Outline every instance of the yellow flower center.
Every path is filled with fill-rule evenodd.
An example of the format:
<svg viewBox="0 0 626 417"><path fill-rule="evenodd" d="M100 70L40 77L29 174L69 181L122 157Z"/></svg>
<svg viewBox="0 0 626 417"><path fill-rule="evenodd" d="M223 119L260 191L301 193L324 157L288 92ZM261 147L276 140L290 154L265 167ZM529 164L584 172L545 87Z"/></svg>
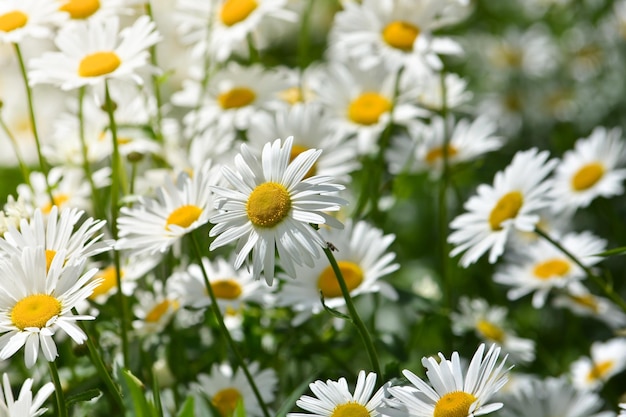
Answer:
<svg viewBox="0 0 626 417"><path fill-rule="evenodd" d="M56 254L56 251L52 250L45 250L46 264L46 272L48 272L50 268L52 262Z"/></svg>
<svg viewBox="0 0 626 417"><path fill-rule="evenodd" d="M597 301L595 297L589 294L580 296L574 295L569 295L570 299L575 303L596 313L600 312L599 311L599 306Z"/></svg>
<svg viewBox="0 0 626 417"><path fill-rule="evenodd" d="M283 185L273 182L266 182L256 187L250 195L246 205L246 211L249 219L255 226L271 228L278 224L288 215L291 208L291 198L289 193Z"/></svg>
<svg viewBox="0 0 626 417"><path fill-rule="evenodd" d="M517 191L513 191L502 196L490 213L489 223L493 231L502 230L501 223L509 219L516 217L523 204L523 197L521 193Z"/></svg>
<svg viewBox="0 0 626 417"><path fill-rule="evenodd" d="M255 0L225 0L220 12L220 18L223 24L227 26L232 26L244 20L259 6Z"/></svg>
<svg viewBox="0 0 626 417"><path fill-rule="evenodd" d="M105 75L113 72L120 66L121 61L115 52L109 51L101 51L85 56L81 61L79 65L78 72L79 76L84 77L95 77Z"/></svg>
<svg viewBox="0 0 626 417"><path fill-rule="evenodd" d="M217 280L210 283L213 291L217 299L224 299L231 300L236 299L240 296L242 292L242 288L236 280L232 279L226 279L222 280Z"/></svg>
<svg viewBox="0 0 626 417"><path fill-rule="evenodd" d="M337 405L330 416L331 417L370 417L370 413L365 406L355 402L351 402L343 404Z"/></svg>
<svg viewBox="0 0 626 417"><path fill-rule="evenodd" d="M570 270L570 263L563 259L558 258L554 258L537 264L533 270L533 274L538 278L544 280L554 277L562 277L567 274Z"/></svg>
<svg viewBox="0 0 626 417"><path fill-rule="evenodd" d="M73 19L85 19L89 17L99 10L100 6L100 0L69 0L62 6L61 6L59 10L69 13L70 17Z"/></svg>
<svg viewBox="0 0 626 417"><path fill-rule="evenodd" d="M375 92L365 92L351 102L348 108L348 115L349 119L358 124L365 125L372 125L378 123L380 116L391 109L391 102L386 98Z"/></svg>
<svg viewBox="0 0 626 417"><path fill-rule="evenodd" d="M468 417L470 406L476 401L476 397L471 394L461 391L454 391L446 394L438 400L435 406L433 417Z"/></svg>
<svg viewBox="0 0 626 417"><path fill-rule="evenodd" d="M340 297L342 294L337 277L330 265L323 270L318 279L317 285L319 289L326 298ZM355 289L362 283L364 276L362 269L356 264L350 261L339 261L338 265L348 289L350 291Z"/></svg>
<svg viewBox="0 0 626 417"><path fill-rule="evenodd" d="M289 104L293 105L304 102L304 95L300 88L296 86L294 86L284 90L278 94L280 98Z"/></svg>
<svg viewBox="0 0 626 417"><path fill-rule="evenodd" d="M589 372L587 376L588 381L592 381L602 379L613 369L614 365L614 361L610 360L606 360L593 365L592 369Z"/></svg>
<svg viewBox="0 0 626 417"><path fill-rule="evenodd" d="M572 188L576 191L583 191L588 189L595 185L604 175L605 169L603 165L597 162L595 162L586 165L579 169L573 177L571 181Z"/></svg>
<svg viewBox="0 0 626 417"><path fill-rule="evenodd" d="M170 311L170 309L175 310L178 306L178 302L172 301L166 299L158 304L152 308L143 321L150 323L156 323L161 320L164 315Z"/></svg>
<svg viewBox="0 0 626 417"><path fill-rule="evenodd" d="M443 147L436 147L428 151L425 157L426 162L432 165L438 160L443 158L443 151L444 151ZM458 152L456 148L451 145L447 145L447 157L450 158L455 156Z"/></svg>
<svg viewBox="0 0 626 417"><path fill-rule="evenodd" d="M394 48L406 51L411 51L415 40L420 33L420 28L406 21L393 21L386 26L383 31L383 38L386 43Z"/></svg>
<svg viewBox="0 0 626 417"><path fill-rule="evenodd" d="M220 105L223 109L228 109L239 108L244 107L252 103L256 98L256 94L251 89L243 87L237 87L223 93L218 96L218 101Z"/></svg>
<svg viewBox="0 0 626 417"><path fill-rule="evenodd" d="M300 145L294 144L291 149L290 157L290 161L292 161L300 154L310 149L308 148ZM316 171L316 162L307 172L304 177L304 179L309 178L315 175Z"/></svg>
<svg viewBox="0 0 626 417"><path fill-rule="evenodd" d="M25 26L28 21L28 16L22 12L16 10L0 15L0 32L10 32Z"/></svg>
<svg viewBox="0 0 626 417"><path fill-rule="evenodd" d="M489 340L494 341L501 344L504 340L505 336L505 332L498 326L488 321L484 320L479 320L476 326L479 333L485 338Z"/></svg>
<svg viewBox="0 0 626 417"><path fill-rule="evenodd" d="M196 206L192 205L184 205L174 210L168 217L166 221L165 229L170 230L170 225L176 225L185 228L189 227L192 223L198 219L202 213L202 209Z"/></svg>
<svg viewBox="0 0 626 417"><path fill-rule="evenodd" d="M54 199L52 204L49 202L44 205L41 209L44 214L48 214L51 212L53 204L54 206L60 207L69 200L70 196L66 194L61 194L53 196L53 200Z"/></svg>
<svg viewBox="0 0 626 417"><path fill-rule="evenodd" d="M51 318L60 314L62 309L61 302L51 295L43 294L34 294L25 297L16 303L11 312L11 319L14 325L21 330L32 327L42 329Z"/></svg>
<svg viewBox="0 0 626 417"><path fill-rule="evenodd" d="M241 394L237 389L233 388L226 388L219 391L215 394L211 400L212 403L219 412L221 417L228 417L232 415L236 408L237 404L242 398Z"/></svg>
<svg viewBox="0 0 626 417"><path fill-rule="evenodd" d="M111 265L106 268L95 276L94 279L101 279L100 284L95 288L93 292L89 297L91 300L95 299L101 295L107 294L109 291L117 286L117 277L116 270L115 266ZM121 271L121 275L123 278L123 271Z"/></svg>

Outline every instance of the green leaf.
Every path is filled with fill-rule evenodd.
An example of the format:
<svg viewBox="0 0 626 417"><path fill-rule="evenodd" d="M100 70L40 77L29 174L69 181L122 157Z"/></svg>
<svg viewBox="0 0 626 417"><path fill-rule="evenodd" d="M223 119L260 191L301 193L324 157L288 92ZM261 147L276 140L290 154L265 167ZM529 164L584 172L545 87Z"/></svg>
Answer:
<svg viewBox="0 0 626 417"><path fill-rule="evenodd" d="M128 412L127 413L128 416L139 417L158 417L158 414L153 404L149 403L145 394L145 385L129 370L123 368L120 372L122 377L121 382L122 390ZM129 411L134 409L134 413Z"/></svg>
<svg viewBox="0 0 626 417"><path fill-rule="evenodd" d="M100 396L103 392L98 389L89 389L89 390L75 394L66 397L66 403L68 407L76 403L80 402L89 401Z"/></svg>
<svg viewBox="0 0 626 417"><path fill-rule="evenodd" d="M626 247L618 247L620 248L616 248L605 251L594 255L595 256L607 257L611 256L618 255L626 254Z"/></svg>
<svg viewBox="0 0 626 417"><path fill-rule="evenodd" d="M299 385L295 388L286 400L285 400L276 414L276 417L285 417L290 410L292 409L296 402L307 389L310 383L314 380L317 375L317 372L307 379L306 379Z"/></svg>
<svg viewBox="0 0 626 417"><path fill-rule="evenodd" d="M185 401L185 402L177 415L177 417L195 417L194 412L195 400L193 396L189 396Z"/></svg>
<svg viewBox="0 0 626 417"><path fill-rule="evenodd" d="M320 298L324 309L329 313L335 317L345 320L350 321L353 319L349 316L336 310L331 308L326 305L324 296L322 292L320 290Z"/></svg>
<svg viewBox="0 0 626 417"><path fill-rule="evenodd" d="M241 398L237 401L236 407L234 411L233 417L246 417L246 414L244 404Z"/></svg>

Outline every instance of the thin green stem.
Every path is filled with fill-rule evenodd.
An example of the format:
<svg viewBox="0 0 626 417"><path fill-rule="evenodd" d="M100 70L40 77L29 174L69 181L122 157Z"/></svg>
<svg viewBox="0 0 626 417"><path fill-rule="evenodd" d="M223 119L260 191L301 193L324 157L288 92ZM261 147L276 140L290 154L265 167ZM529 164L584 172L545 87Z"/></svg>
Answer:
<svg viewBox="0 0 626 417"><path fill-rule="evenodd" d="M249 33L246 39L247 39L248 48L249 52L249 63L252 64L259 63L261 58L260 59L260 54L255 44L251 34Z"/></svg>
<svg viewBox="0 0 626 417"><path fill-rule="evenodd" d="M310 35L310 18L315 1L308 1L305 6L300 22L300 29L298 34L297 55L298 67L303 70L307 67L309 63Z"/></svg>
<svg viewBox="0 0 626 417"><path fill-rule="evenodd" d="M383 377L381 370L377 354L371 337L367 328L360 317L355 307L340 268L331 250L325 246L324 251L336 276L352 322L355 326L361 337L373 367L374 371L379 377Z"/></svg>
<svg viewBox="0 0 626 417"><path fill-rule="evenodd" d="M114 114L114 106L109 92L108 83L105 82L105 103L106 109L109 119L113 148L111 166L112 164L111 203L111 231L113 239L117 242L118 236L118 228L117 221L119 212L120 176L121 176L119 146L118 141L116 124ZM121 329L122 349L124 365L127 369L129 365L129 354L128 329L129 317L125 297L122 291L121 280L121 269L119 252L114 249L113 254L116 277L117 291L116 295L121 317Z"/></svg>
<svg viewBox="0 0 626 417"><path fill-rule="evenodd" d="M151 78L153 83L154 95L156 102L156 128L155 135L157 140L163 142L162 129L162 104L163 106L161 94L159 78L156 74L152 74ZM151 64L154 68L158 68L157 49L157 45L152 45L150 48L150 56ZM150 1L146 1L145 8L146 12L150 19L154 21L154 18Z"/></svg>
<svg viewBox="0 0 626 417"><path fill-rule="evenodd" d="M25 183L32 189L30 182L30 171L27 165L25 164L18 145L17 141L14 136L8 128L2 117L0 117L0 126L6 135L9 139L14 149L15 154L21 171L24 178Z"/></svg>
<svg viewBox="0 0 626 417"><path fill-rule="evenodd" d="M83 161L83 169L91 189L91 195L95 213L97 217L104 218L104 216L101 212L102 208L100 204L99 193L95 185L88 156L88 148L85 137L84 126L83 104L85 91L84 87L79 88L78 101L78 110L79 134L81 145L81 150Z"/></svg>
<svg viewBox="0 0 626 417"><path fill-rule="evenodd" d="M597 285L598 285L608 298L615 303L626 313L626 302L614 291L613 287L599 276L594 273L590 268L585 265L573 254L564 247L557 241L550 237L546 232L535 226L535 233L547 241L569 258L584 271L587 276Z"/></svg>
<svg viewBox="0 0 626 417"><path fill-rule="evenodd" d="M55 387L55 394L57 407L57 417L67 417L68 415L67 405L66 404L62 385L61 384L57 367L55 362L48 362L51 376L53 383Z"/></svg>
<svg viewBox="0 0 626 417"><path fill-rule="evenodd" d="M270 417L270 414L257 386L243 358L229 332L224 322L224 319L219 307L216 296L210 283L209 278L202 261L202 253L198 242L194 234L195 233L190 233L193 248L203 275L204 282L211 301L211 308L223 335L235 356L236 360L243 371L251 387L258 402L262 409L264 417Z"/></svg>

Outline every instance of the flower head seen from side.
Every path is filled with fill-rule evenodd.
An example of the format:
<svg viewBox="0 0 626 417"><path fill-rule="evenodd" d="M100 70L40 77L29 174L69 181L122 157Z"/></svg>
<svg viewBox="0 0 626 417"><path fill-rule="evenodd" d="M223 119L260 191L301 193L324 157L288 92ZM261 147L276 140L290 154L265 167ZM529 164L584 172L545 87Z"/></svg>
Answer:
<svg viewBox="0 0 626 417"><path fill-rule="evenodd" d="M576 142L574 149L566 152L563 156L563 162L555 169L554 182L554 200L553 207L554 211L573 210L586 207L597 197L613 197L623 193L623 187L622 183L626 177L626 148L622 134L621 129L617 128L609 130L603 127L596 127L588 138L580 139Z"/></svg>
<svg viewBox="0 0 626 417"><path fill-rule="evenodd" d="M464 268L476 262L485 252L489 251L489 262L494 263L503 253L512 230L533 231L539 219L537 211L550 204L549 195L552 183L546 179L558 161L549 159L549 152L532 149L516 153L510 165L496 174L492 186L481 184L477 190L477 195L473 196L463 206L468 212L457 216L449 225L454 230L448 238L449 242L456 246L451 252L451 256L464 253L459 262Z"/></svg>
<svg viewBox="0 0 626 417"><path fill-rule="evenodd" d="M507 294L509 299L514 300L533 292L532 305L536 308L542 308L551 289L562 289L585 278L587 274L578 265L547 241L542 239L526 246L524 254L515 254L514 260L504 264L497 270L494 276L494 281L511 287ZM595 255L605 250L606 246L605 241L588 232L581 233L568 233L559 239L561 245L587 266L591 266L601 261L601 257Z"/></svg>
<svg viewBox="0 0 626 417"><path fill-rule="evenodd" d="M458 353L454 352L449 361L440 353L440 361L427 357L423 358L422 363L427 369L426 374L431 385L428 384L409 370L404 370L403 373L412 386L391 386L388 390L392 398L386 401L388 408L384 408L380 411L394 416L415 417L464 417L487 414L500 409L503 403L489 403L490 398L507 383L509 368L504 369L506 357L498 364L500 348L493 344L485 354L485 345L481 344L470 362L468 367L464 372Z"/></svg>
<svg viewBox="0 0 626 417"><path fill-rule="evenodd" d="M570 367L574 386L582 390L599 390L610 378L626 369L626 339L622 338L615 338L604 342L594 342L591 346L591 353L590 357L582 357L573 362Z"/></svg>
<svg viewBox="0 0 626 417"><path fill-rule="evenodd" d="M366 373L360 370L353 395L349 389L348 384L345 378L341 378L337 381L327 380L326 382L319 380L309 384L310 390L316 397L305 395L301 396L296 402L297 406L309 413L288 412L287 417L376 417L382 415L376 410L382 405L382 400L384 396L384 386L374 392L377 377L376 373Z"/></svg>
<svg viewBox="0 0 626 417"><path fill-rule="evenodd" d="M290 162L293 138L289 137L283 141L279 139L265 145L260 161L246 144L242 144L240 153L235 158L235 171L225 165L222 169L223 176L235 189L214 186L216 208L221 212L209 219L214 225L209 235L218 237L209 245L211 250L238 240L234 265L238 269L251 254L252 260L252 274L258 280L263 272L267 283L271 286L274 276L276 251L279 256L280 264L291 277L296 275L295 264L313 266L315 258L320 257L320 248L327 245L321 236L310 224L326 224L340 229L343 225L325 211L338 211L345 201L335 195L343 186L331 183L332 178L319 176L303 179L319 157L321 151L313 149L303 152Z"/></svg>
<svg viewBox="0 0 626 417"><path fill-rule="evenodd" d="M54 391L54 385L51 381L41 387L34 397L32 391L33 379L29 378L24 381L18 395L17 400L14 397L8 374L4 373L2 379L3 391L3 395L0 395L0 415L4 417L36 417L43 414L48 410L45 408L41 408L43 404Z"/></svg>
<svg viewBox="0 0 626 417"><path fill-rule="evenodd" d="M566 292L558 294L553 300L554 306L568 309L578 316L592 317L603 322L612 329L618 329L626 326L626 315L622 309L616 304L607 298L592 294L582 283L577 281L571 284L566 288Z"/></svg>
<svg viewBox="0 0 626 417"><path fill-rule="evenodd" d="M245 410L245 415L252 417L262 417L263 413L256 397L241 368L235 371L229 366L225 364L214 364L209 375L205 374L199 374L193 388L208 399L221 416L225 417L233 415L233 411L237 409L237 404L241 401ZM270 368L262 370L256 361L247 366L260 392L261 397L266 405L274 400L274 392L277 386L278 379L274 370Z"/></svg>
<svg viewBox="0 0 626 417"><path fill-rule="evenodd" d="M116 249L129 250L135 254L165 252L185 235L207 223L210 216L214 213L210 186L216 184L220 177L217 169L208 161L190 177L187 172L180 172L175 183L169 176L164 185L156 189L157 198L140 197L139 202L132 207L122 207L120 211L121 215L118 220L119 230L119 238L116 244Z"/></svg>
<svg viewBox="0 0 626 417"><path fill-rule="evenodd" d="M57 11L56 6L53 1L45 0L5 0L0 3L0 44L5 43L19 43L26 38L52 38L53 32L50 28L51 25L60 23L65 19L65 15Z"/></svg>
<svg viewBox="0 0 626 417"><path fill-rule="evenodd" d="M86 86L99 86L107 79L131 80L139 84L144 83L136 71L147 66L149 55L148 48L158 42L161 38L154 23L146 16L141 16L130 26L121 30L118 17L78 22L67 27L60 31L55 40L59 52L46 52L40 57L32 59L29 63L29 77L31 84L54 84L65 90L71 90Z"/></svg>
<svg viewBox="0 0 626 417"><path fill-rule="evenodd" d="M82 344L88 336L74 323L79 320L92 320L92 316L74 315L71 310L90 295L99 282L92 279L98 269L92 269L81 275L85 264L85 260L76 264L64 266L65 255L61 252L52 261L50 267L46 269L46 256L43 247L24 248L21 256L11 255L0 263L0 276L13 278L0 282L0 330L3 334L0 338L0 359L7 359L17 352L20 348L25 347L25 363L28 368L32 367L37 360L40 350L48 362L53 362L57 356L57 347L52 337L59 328L70 336L75 343Z"/></svg>
<svg viewBox="0 0 626 417"><path fill-rule="evenodd" d="M348 219L343 230L323 228L319 231L324 240L332 243L337 249L334 255L352 298L369 293L380 293L390 299L397 300L397 294L391 285L380 279L400 268L394 261L395 253L389 251L389 247L395 239L395 235L384 235L382 231L363 221L354 223ZM276 294L276 304L290 307L299 314L293 319L293 324L300 324L312 315L323 311L324 307L320 299L320 291L324 297L324 305L333 309L345 307L345 301L335 273L325 258L316 259L313 269L306 266L296 266L296 279L285 277L282 287Z"/></svg>

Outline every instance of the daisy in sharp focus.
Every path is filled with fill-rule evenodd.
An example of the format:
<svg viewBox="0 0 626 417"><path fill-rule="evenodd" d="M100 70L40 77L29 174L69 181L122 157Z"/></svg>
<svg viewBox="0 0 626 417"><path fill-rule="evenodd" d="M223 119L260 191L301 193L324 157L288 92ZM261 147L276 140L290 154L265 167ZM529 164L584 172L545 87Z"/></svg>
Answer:
<svg viewBox="0 0 626 417"><path fill-rule="evenodd" d="M29 378L24 381L19 391L17 399L15 399L13 393L8 374L3 373L3 395L0 395L0 415L4 417L36 417L45 413L48 408L41 408L43 404L55 389L52 382L47 383L39 389L34 398L32 390L33 379Z"/></svg>
<svg viewBox="0 0 626 417"><path fill-rule="evenodd" d="M131 207L122 207L118 218L119 238L115 246L117 250L130 250L135 254L164 252L188 233L207 223L210 216L214 213L210 186L216 184L220 178L219 172L208 160L202 167L194 172L191 178L187 172L180 172L175 183L169 176L163 186L156 188L156 198L139 197L139 202Z"/></svg>
<svg viewBox="0 0 626 417"><path fill-rule="evenodd" d="M452 312L450 316L452 323L452 330L457 335L461 335L469 331L473 331L479 339L489 343L495 343L502 347L503 353L507 353L513 362L530 362L534 360L535 356L535 342L530 339L521 338L517 336L506 322L506 317L508 313L507 309L500 306L490 306L486 300L478 298L472 299L462 296L459 301L459 309L460 313Z"/></svg>
<svg viewBox="0 0 626 417"><path fill-rule="evenodd" d="M26 38L46 38L51 39L53 35L51 26L62 22L67 18L64 14L57 11L54 2L49 0L5 0L0 3L0 44L5 43L19 43Z"/></svg>
<svg viewBox="0 0 626 417"><path fill-rule="evenodd" d="M468 212L458 216L451 222L450 227L455 230L448 236L448 242L456 246L451 252L451 257L464 252L459 263L464 267L476 262L485 252L489 251L489 262L493 264L503 252L512 230L533 231L539 219L537 211L550 204L549 195L552 183L546 178L557 163L557 159L548 160L550 154L546 151L540 152L535 148L517 152L509 166L496 174L492 186L484 184L478 186L477 195L471 197L463 206Z"/></svg>
<svg viewBox="0 0 626 417"><path fill-rule="evenodd" d="M493 278L495 282L511 287L507 294L508 299L514 300L533 292L532 305L536 308L542 308L551 289L563 289L575 282L586 278L586 272L548 241L543 239L527 245L523 253L515 253L512 260L502 265L496 272ZM586 266L590 267L601 261L604 258L594 255L606 250L606 241L595 236L587 231L583 233L569 233L557 239L561 245L578 259Z"/></svg>
<svg viewBox="0 0 626 417"><path fill-rule="evenodd" d="M222 169L223 176L235 189L214 186L216 207L220 212L209 220L216 225L210 230L210 236L218 236L210 245L209 251L238 240L234 266L238 269L251 254L252 275L258 280L263 272L268 285L272 284L275 271L275 257L278 252L281 267L291 276L296 276L295 264L313 266L315 258L320 257L320 248L327 246L321 236L310 224L326 224L332 227L341 228L343 224L324 212L338 211L345 201L334 194L345 187L331 183L333 178L318 176L303 179L318 159L321 151L313 149L303 152L290 162L293 138L289 137L283 141L279 139L265 145L260 161L246 144L242 144L240 153L235 158L235 171L226 165Z"/></svg>
<svg viewBox="0 0 626 417"><path fill-rule="evenodd" d="M383 405L382 400L385 394L385 385L374 392L377 376L374 372L366 375L365 371L359 371L353 395L350 391L346 379L341 377L338 381L329 380L325 382L318 380L308 385L315 397L303 395L296 402L297 406L310 413L298 413L294 412L288 413L286 417L374 417L381 416L378 408Z"/></svg>
<svg viewBox="0 0 626 417"><path fill-rule="evenodd" d="M622 338L615 338L604 342L595 341L591 346L590 353L590 357L582 357L573 362L570 367L572 379L574 386L582 390L600 390L610 378L626 369L626 339Z"/></svg>
<svg viewBox="0 0 626 417"><path fill-rule="evenodd" d="M504 368L506 357L498 364L500 348L493 344L485 354L485 345L481 344L466 369L462 367L458 353L454 351L450 361L439 353L439 363L435 358L423 357L422 362L427 370L426 372L430 385L408 370L404 370L403 374L410 382L411 386L393 386L387 389L392 399L384 401L388 407L382 408L381 412L386 415L401 417L466 417L487 414L502 408L503 404L499 402L489 403L491 397L507 383L509 368Z"/></svg>
<svg viewBox="0 0 626 417"><path fill-rule="evenodd" d="M148 16L141 16L130 26L120 30L120 23L117 17L80 22L69 26L61 30L54 41L60 52L48 52L29 61L29 78L31 85L42 84L54 84L66 91L86 86L101 86L105 80L113 79L122 80L131 80L140 85L144 82L136 71L148 66L149 48L162 39L154 24Z"/></svg>
<svg viewBox="0 0 626 417"><path fill-rule="evenodd" d="M349 218L345 224L345 228L341 230L323 228L319 231L324 240L333 244L338 249L334 254L351 296L378 292L390 299L394 300L398 297L392 286L380 279L397 270L400 266L394 262L395 254L387 250L395 238L395 235L384 235L382 231L371 226L363 220L353 224ZM326 306L335 309L346 305L336 276L327 259L323 257L315 260L313 268L305 266L296 266L296 275L284 278L283 285L276 294L276 305L288 306L298 313L292 324L300 324L313 314L317 314L324 310L320 297L320 291L323 295Z"/></svg>
<svg viewBox="0 0 626 417"><path fill-rule="evenodd" d="M438 55L461 54L462 50L461 46L450 38L433 36L432 31L440 28L462 17L462 5L440 0L427 0L418 2L407 0L364 0L359 3L352 2L345 4L344 10L337 12L330 36L330 53L332 57L342 58L346 56L356 60L362 68L367 69L383 62L392 71L404 66L414 67L428 66L439 70L443 65Z"/></svg>
<svg viewBox="0 0 626 417"><path fill-rule="evenodd" d="M621 129L617 128L609 130L603 127L596 127L588 138L580 139L576 142L574 149L566 152L563 156L562 162L557 168L554 175L553 206L553 211L573 210L586 207L597 197L611 197L623 194L623 182L626 177L626 148Z"/></svg>
<svg viewBox="0 0 626 417"><path fill-rule="evenodd" d="M98 269L92 269L82 274L86 259L71 265L63 266L65 258L62 250L52 261L49 268L46 267L46 256L43 247L30 247L24 249L21 256L11 255L0 263L0 276L13 278L0 281L0 334L0 359L8 359L24 346L26 368L31 368L36 362L40 351L49 363L57 358L57 347L52 337L59 328L69 335L74 342L82 344L88 336L74 323L79 320L92 320L92 316L74 315L71 310L90 295L99 282L91 280Z"/></svg>
<svg viewBox="0 0 626 417"><path fill-rule="evenodd" d="M263 411L243 371L238 368L235 372L228 364L214 364L211 369L210 374L198 374L198 382L193 384L192 388L204 396L219 413L220 417L232 416L240 400L245 410L245 415L249 417L263 417ZM269 368L261 370L258 363L254 362L247 366L265 404L273 402L278 381L275 371Z"/></svg>

